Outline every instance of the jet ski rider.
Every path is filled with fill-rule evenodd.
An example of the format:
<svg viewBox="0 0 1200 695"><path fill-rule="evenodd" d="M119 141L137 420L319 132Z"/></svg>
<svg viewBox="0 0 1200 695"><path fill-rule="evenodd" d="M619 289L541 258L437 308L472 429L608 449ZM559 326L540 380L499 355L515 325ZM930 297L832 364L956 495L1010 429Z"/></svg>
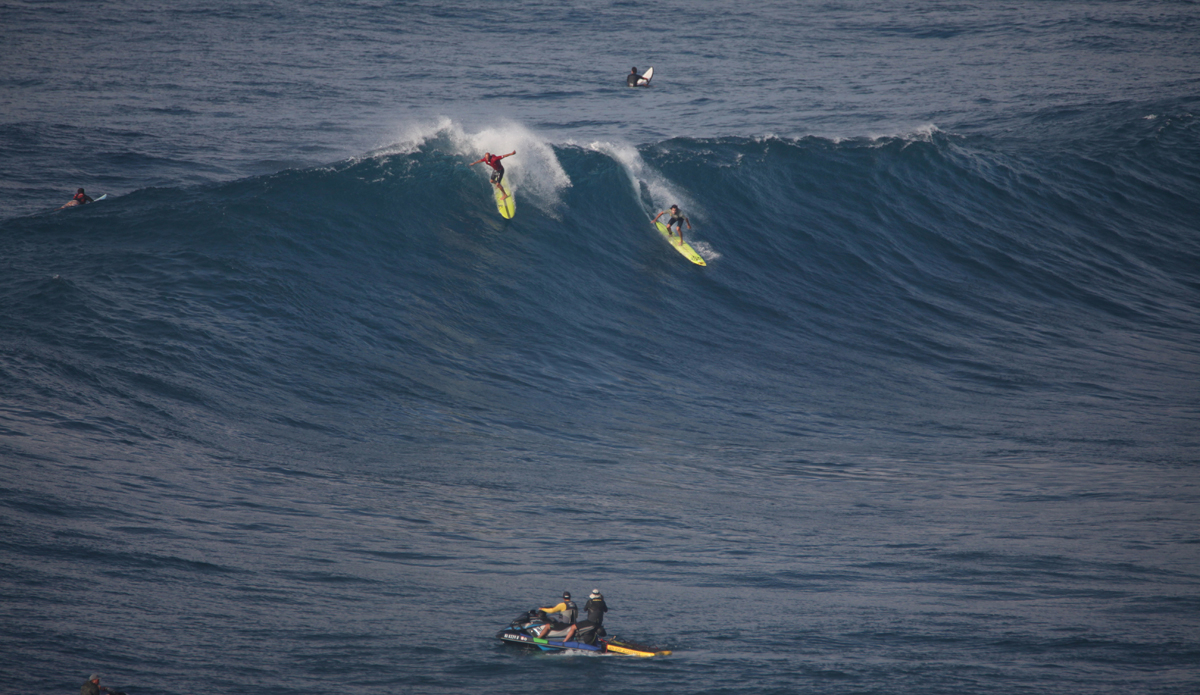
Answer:
<svg viewBox="0 0 1200 695"><path fill-rule="evenodd" d="M564 622L551 622L549 618L537 637L544 639L553 629L561 629L569 626L568 634L563 641L569 641L575 631L575 623L578 613L577 605L572 601L569 591L564 591L562 595L563 601L550 608L539 608L538 611L546 614L563 613Z"/></svg>

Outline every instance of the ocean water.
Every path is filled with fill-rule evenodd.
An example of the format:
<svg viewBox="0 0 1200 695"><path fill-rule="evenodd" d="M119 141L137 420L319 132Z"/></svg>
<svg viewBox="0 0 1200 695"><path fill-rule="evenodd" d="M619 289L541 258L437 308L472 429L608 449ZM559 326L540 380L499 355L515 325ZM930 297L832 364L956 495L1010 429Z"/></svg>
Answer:
<svg viewBox="0 0 1200 695"><path fill-rule="evenodd" d="M10 2L0 6L0 637L0 679L6 692L69 695L92 673L128 695L323 693L1195 693L1200 687L1200 5L1190 2L887 3L883 2L133 2ZM524 654L493 637L518 612L603 590L609 633L674 650L667 658ZM672 203L685 209L706 268L687 263L648 224ZM515 219L498 216L479 156L515 150L505 177L518 199ZM656 69L650 89L624 87L632 66ZM57 212L78 186L104 202Z"/></svg>

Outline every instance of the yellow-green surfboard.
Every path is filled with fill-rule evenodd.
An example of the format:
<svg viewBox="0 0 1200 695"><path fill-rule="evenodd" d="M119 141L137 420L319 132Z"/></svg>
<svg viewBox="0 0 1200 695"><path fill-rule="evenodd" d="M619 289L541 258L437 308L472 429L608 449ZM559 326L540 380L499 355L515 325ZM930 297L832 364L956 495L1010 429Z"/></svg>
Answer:
<svg viewBox="0 0 1200 695"><path fill-rule="evenodd" d="M671 245L676 250L687 259L696 264L702 266L706 266L704 259L688 244L682 241L681 237L675 235L669 231L665 224L656 221L655 224L660 233Z"/></svg>
<svg viewBox="0 0 1200 695"><path fill-rule="evenodd" d="M645 658L657 656L667 656L672 654L670 650L654 651L646 651L618 646L611 644L607 644L606 650L612 652Z"/></svg>
<svg viewBox="0 0 1200 695"><path fill-rule="evenodd" d="M506 219L512 219L515 214L515 196L511 188L505 189L503 194L501 187L493 186L495 200L500 214ZM504 197L504 193L507 193L507 197Z"/></svg>

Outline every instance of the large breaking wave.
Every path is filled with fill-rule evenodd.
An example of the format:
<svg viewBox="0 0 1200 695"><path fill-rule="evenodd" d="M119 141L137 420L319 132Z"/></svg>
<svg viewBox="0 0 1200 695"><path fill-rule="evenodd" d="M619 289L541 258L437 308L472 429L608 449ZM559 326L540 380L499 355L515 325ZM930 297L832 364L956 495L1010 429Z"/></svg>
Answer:
<svg viewBox="0 0 1200 695"><path fill-rule="evenodd" d="M224 441L295 441L303 457L314 440L375 447L381 430L403 450L460 449L472 442L541 439L564 451L678 451L677 442L781 453L832 440L868 447L883 428L930 456L942 450L930 437L973 441L979 450L1040 445L1053 412L1056 432L1082 442L1112 442L1123 413L1112 401L1136 401L1163 414L1126 438L1131 444L1191 438L1173 410L1193 404L1200 256L1196 123L1186 114L1131 118L1083 137L990 139L929 129L907 135L845 140L765 138L675 139L638 147L612 142L552 143L516 123L472 133L445 119L351 161L202 187L142 190L82 209L8 221L1 240L5 265L0 341L9 429L84 428L91 438L224 447ZM697 269L673 252L648 224L651 215L679 203L695 225L689 240L711 264ZM518 196L518 216L506 222L495 212L482 166L466 166L484 151L513 151L506 176ZM1072 409L1092 414L1073 432Z"/></svg>

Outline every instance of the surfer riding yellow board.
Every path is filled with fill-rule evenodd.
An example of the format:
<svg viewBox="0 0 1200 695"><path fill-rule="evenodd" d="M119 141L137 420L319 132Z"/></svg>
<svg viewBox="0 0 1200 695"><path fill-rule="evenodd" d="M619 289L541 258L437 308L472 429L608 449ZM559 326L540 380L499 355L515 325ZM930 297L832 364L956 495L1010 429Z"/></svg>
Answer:
<svg viewBox="0 0 1200 695"><path fill-rule="evenodd" d="M683 226L686 222L689 232L691 229L690 220L682 213L677 205L672 205L669 210L660 212L653 218L653 222L658 230L679 253L692 262L701 266L706 266L704 259L688 244L683 239ZM665 225L658 221L660 217L669 212L671 216ZM670 226L677 226L678 242L672 241L673 234Z"/></svg>
<svg viewBox="0 0 1200 695"><path fill-rule="evenodd" d="M502 155L496 155L486 152L483 158L471 163L472 166L484 162L494 170L489 180L495 188L495 198L499 212L506 219L511 219L515 213L515 199L511 192L505 190L502 181L505 171L501 163L502 159L516 154L515 150L510 153Z"/></svg>

